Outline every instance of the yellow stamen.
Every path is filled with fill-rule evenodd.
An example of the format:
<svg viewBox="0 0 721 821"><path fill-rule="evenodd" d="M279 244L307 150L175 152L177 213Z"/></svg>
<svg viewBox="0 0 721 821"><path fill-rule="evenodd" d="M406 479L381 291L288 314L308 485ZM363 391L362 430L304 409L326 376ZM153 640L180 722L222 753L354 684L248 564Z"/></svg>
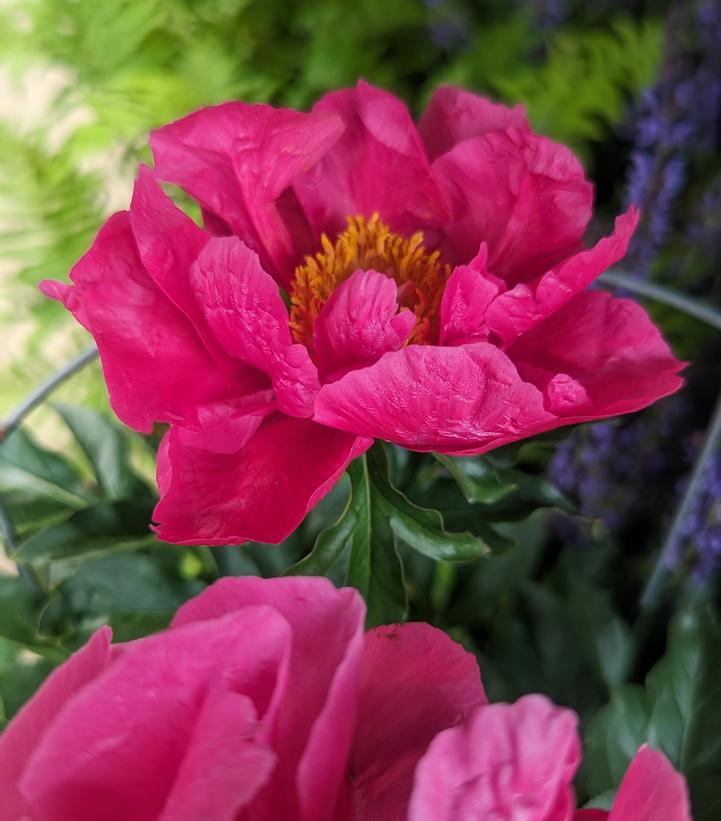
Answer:
<svg viewBox="0 0 721 821"><path fill-rule="evenodd" d="M400 300L403 306L412 309L417 317L416 324L408 341L416 344L434 342L438 332L438 308L450 267L440 262L438 251L428 252L423 243L423 233L419 231L407 239L391 231L375 213L368 221L363 216L347 217L347 230L340 233L334 244L324 233L321 238L322 250L313 257L307 256L303 264L297 267L291 289L290 327L295 340L312 347L312 324L336 287L358 269L375 270L393 278L400 287L409 283L401 292Z"/></svg>

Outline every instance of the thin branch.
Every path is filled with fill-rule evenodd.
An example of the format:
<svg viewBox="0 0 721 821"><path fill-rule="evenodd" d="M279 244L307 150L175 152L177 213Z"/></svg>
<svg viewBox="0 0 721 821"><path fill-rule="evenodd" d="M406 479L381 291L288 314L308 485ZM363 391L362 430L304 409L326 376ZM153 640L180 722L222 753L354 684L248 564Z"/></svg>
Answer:
<svg viewBox="0 0 721 821"><path fill-rule="evenodd" d="M699 320L721 332L721 311L707 305L701 301L685 295L674 289L648 282L634 276L615 271L607 271L599 277L598 281L602 284L625 289L634 294L663 303Z"/></svg>
<svg viewBox="0 0 721 821"><path fill-rule="evenodd" d="M697 458L692 470L691 477L683 498L677 510L651 576L641 597L640 605L643 610L652 610L659 604L667 579L674 567L678 543L682 527L696 499L703 487L707 464L721 446L721 394L717 401L702 449Z"/></svg>
<svg viewBox="0 0 721 821"><path fill-rule="evenodd" d="M94 360L98 355L98 349L94 346L85 351L63 366L42 383L24 399L22 403L0 424L0 442L7 438L21 423L30 412L45 401L59 386Z"/></svg>

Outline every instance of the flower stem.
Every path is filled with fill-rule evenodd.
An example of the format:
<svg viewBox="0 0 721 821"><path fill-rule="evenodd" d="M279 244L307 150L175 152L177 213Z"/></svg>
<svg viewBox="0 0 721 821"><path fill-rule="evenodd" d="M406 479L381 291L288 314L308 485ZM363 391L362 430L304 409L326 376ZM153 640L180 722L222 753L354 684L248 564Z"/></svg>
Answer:
<svg viewBox="0 0 721 821"><path fill-rule="evenodd" d="M22 422L29 413L42 403L64 382L82 369L96 358L99 353L94 345L67 363L50 376L25 398L21 403L0 425L0 442L7 438Z"/></svg>
<svg viewBox="0 0 721 821"><path fill-rule="evenodd" d="M709 306L698 300L687 296L674 289L647 282L631 275L616 271L607 271L599 277L598 281L602 284L622 288L636 295L652 299L674 308L707 324L717 330L721 331L721 311Z"/></svg>
<svg viewBox="0 0 721 821"><path fill-rule="evenodd" d="M659 604L666 581L674 566L674 561L681 529L699 492L703 489L704 474L709 461L721 446L721 393L715 407L703 446L692 469L690 480L682 500L675 514L672 524L659 555L653 572L641 597L640 604L642 610L654 610Z"/></svg>

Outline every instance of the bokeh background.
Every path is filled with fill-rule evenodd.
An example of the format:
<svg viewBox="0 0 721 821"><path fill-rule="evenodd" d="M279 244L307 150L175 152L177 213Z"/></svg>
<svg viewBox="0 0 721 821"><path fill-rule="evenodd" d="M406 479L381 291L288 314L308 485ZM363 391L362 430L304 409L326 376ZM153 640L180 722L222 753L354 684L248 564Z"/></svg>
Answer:
<svg viewBox="0 0 721 821"><path fill-rule="evenodd" d="M393 455L392 478L417 502L445 500L446 522L482 530L500 555L470 567L431 562L409 552L405 559L411 614L444 627L479 655L490 696L509 699L539 689L591 719L589 774L580 789L585 798L601 794L614 784L609 726L622 726L628 690L682 647L667 643L667 626L684 646L710 647L703 663L718 673L721 660L715 616L721 551L721 464L713 413L721 387L721 330L691 314L682 302L721 312L721 1L597 0L297 0L0 0L0 419L9 414L38 383L90 344L87 336L57 304L41 297L36 287L41 278L64 278L107 215L127 204L137 163L150 160L147 131L201 106L236 98L306 109L323 92L364 79L398 93L417 115L437 84L452 83L526 108L534 128L577 151L596 187L597 206L589 240L607 230L615 214L631 201L643 208L643 221L621 270L632 283L620 289L644 302L680 357L689 360L686 390L633 417L578 428L564 438L496 456L493 469L514 471L515 492L463 511L448 476L430 457ZM162 627L179 603L222 573L278 574L305 553L343 505L343 484L281 548L178 549L160 545L145 530L153 501L153 441L122 430L111 416L96 363L69 380L0 447L0 496L5 552L0 579L0 715L9 718L50 669L102 622L110 620L120 640ZM626 752L645 732L639 719L620 744ZM688 613L701 603L712 616L705 626ZM638 295L648 285L661 289L653 300Z"/></svg>

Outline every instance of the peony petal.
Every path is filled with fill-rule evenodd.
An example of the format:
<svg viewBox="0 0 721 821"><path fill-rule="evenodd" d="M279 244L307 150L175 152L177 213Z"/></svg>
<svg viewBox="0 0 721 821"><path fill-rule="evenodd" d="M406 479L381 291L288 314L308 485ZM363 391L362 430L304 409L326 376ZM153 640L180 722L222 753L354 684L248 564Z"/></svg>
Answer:
<svg viewBox="0 0 721 821"><path fill-rule="evenodd" d="M317 422L364 436L382 439L419 451L464 452L472 449L481 452L532 434L554 422L554 417L543 409L542 393L535 386L522 381L513 363L497 348L485 342L454 347L410 346L387 354L371 367L349 373L336 382L322 386L316 401L315 418Z"/></svg>
<svg viewBox="0 0 721 821"><path fill-rule="evenodd" d="M271 377L279 409L291 415L306 417L312 415L313 401L319 388L318 374L304 345L293 344L288 323L288 314L276 283L261 267L257 255L236 237L212 238L199 256L191 272L191 285L199 305L216 340L228 353L267 373Z"/></svg>
<svg viewBox="0 0 721 821"><path fill-rule="evenodd" d="M90 682L102 673L110 663L110 641L112 633L109 627L101 627L85 645L52 673L36 693L20 710L0 736L0 792L3 818L12 819L30 818L30 808L19 788L19 781L31 756L55 718L60 715L67 700L79 692Z"/></svg>
<svg viewBox="0 0 721 821"><path fill-rule="evenodd" d="M294 634L289 674L290 687L270 733L274 749L278 755L278 766L266 790L259 796L256 809L266 819L293 818L309 821L328 821L335 818L334 810L343 778L357 710L357 684L363 644L364 603L357 592L349 588L338 590L327 580L319 578L280 578L274 579L238 578L220 580L180 609L172 624L177 626L204 619L212 619L248 606L266 604L277 610L290 624Z"/></svg>
<svg viewBox="0 0 721 821"><path fill-rule="evenodd" d="M415 315L409 309L398 313L397 284L387 276L372 270L357 270L348 279L335 289L327 303L323 307L313 326L313 346L322 377L332 374L341 375L349 370L374 363L383 353L400 348L407 339L415 324Z"/></svg>
<svg viewBox="0 0 721 821"><path fill-rule="evenodd" d="M350 774L356 817L372 819L405 819L416 765L437 733L463 722L475 707L487 703L475 658L441 631L426 624L412 623L379 627L367 632L363 657L358 727L353 745Z"/></svg>
<svg viewBox="0 0 721 821"><path fill-rule="evenodd" d="M553 313L586 288L604 271L624 256L639 219L639 211L631 206L627 212L616 219L614 231L611 235L600 240L594 247L572 256L539 277L532 283L520 283L493 301L486 314L486 320L490 328L504 340L510 340L526 332Z"/></svg>
<svg viewBox="0 0 721 821"><path fill-rule="evenodd" d="M609 821L692 821L687 788L684 777L677 772L663 754L643 745L638 751L625 774L609 815Z"/></svg>
<svg viewBox="0 0 721 821"><path fill-rule="evenodd" d="M227 359L220 362L210 354L190 321L164 294L145 270L138 255L127 212L121 212L110 218L100 231L92 247L73 269L71 275L74 287L46 281L40 285L45 294L62 302L95 338L114 411L122 421L139 431L150 432L154 422L182 421L193 426L196 405L235 400L240 396L261 390L269 384L266 376L243 364Z"/></svg>
<svg viewBox="0 0 721 821"><path fill-rule="evenodd" d="M332 237L345 228L347 216L380 214L381 219L396 232L411 233L428 226L440 226L448 220L449 212L443 195L433 176L420 138L406 106L392 94L359 81L356 88L330 92L315 104L313 112L339 115L344 122L345 133L318 163L293 186L315 236L325 231Z"/></svg>
<svg viewBox="0 0 721 821"><path fill-rule="evenodd" d="M604 821L608 818L609 813L603 810L593 808L593 809L578 810L574 817L574 821Z"/></svg>
<svg viewBox="0 0 721 821"><path fill-rule="evenodd" d="M340 477L351 459L359 454L355 436L305 420L274 414L266 419L252 438L234 453L220 453L188 446L174 428L169 432L158 455L158 481L161 492L161 499L154 512L158 535L162 540L182 544L234 544L249 540L278 543L296 528L310 508L320 500Z"/></svg>
<svg viewBox="0 0 721 821"><path fill-rule="evenodd" d="M249 738L248 708L231 713L226 699L208 698L210 681L227 692L245 694L262 720L276 686L286 686L285 672L292 639L288 623L269 607L255 607L214 620L185 626L126 646L110 668L67 702L38 745L20 782L21 790L38 816L49 821L75 821L81 818L102 818L108 821L152 821L157 818L175 787L188 745L202 734L216 732L223 716L227 720L223 739L231 744L214 746L206 765L217 788L232 789L232 771L240 785L249 774L242 768L249 763L247 756L237 757L243 740ZM255 781L262 781L268 768L257 752L252 758ZM227 794L215 796L216 806L225 807L235 799ZM209 716L209 710L220 710L223 715ZM209 727L199 728L200 719L208 721ZM204 737L201 742L207 748L211 739Z"/></svg>
<svg viewBox="0 0 721 821"><path fill-rule="evenodd" d="M294 267L308 249L309 238L289 231L277 202L284 190L317 163L343 132L343 124L335 114L319 112L309 114L266 106L234 102L200 110L151 134L151 144L159 178L178 184L199 201L205 210L226 225L261 256L264 268L273 273L284 286L289 283Z"/></svg>
<svg viewBox="0 0 721 821"><path fill-rule="evenodd" d="M485 134L490 131L512 128L528 129L528 122L522 105L511 108L493 102L481 96L452 86L442 86L436 89L418 123L418 129L426 148L429 157L432 161L462 141Z"/></svg>
<svg viewBox="0 0 721 821"><path fill-rule="evenodd" d="M444 230L455 251L456 261L465 262L475 253L481 242L487 242L489 251L488 268L511 285L530 280L580 248L582 236L591 215L592 187L585 179L581 165L569 149L522 129L513 128L505 131L495 131L461 142L433 162L433 169L453 209L453 220Z"/></svg>
<svg viewBox="0 0 721 821"><path fill-rule="evenodd" d="M487 256L487 246L483 243L479 254L470 264L456 267L446 283L440 306L440 345L458 345L478 341L487 341L489 334L485 320L486 310L500 291L499 283L489 273L486 266Z"/></svg>
<svg viewBox="0 0 721 821"><path fill-rule="evenodd" d="M536 821L569 821L573 818L575 803L572 782L580 760L580 746L577 731L577 717L572 711L556 707L543 696L531 695L522 698L514 704L493 704L478 708L465 725L444 731L435 738L417 768L408 817L409 821L459 821L470 818L529 819Z"/></svg>
<svg viewBox="0 0 721 821"><path fill-rule="evenodd" d="M206 343L213 343L190 288L190 273L191 267L211 237L174 205L155 179L152 171L145 166L141 166L134 188L130 209L130 219L140 258L145 269L164 293L192 322Z"/></svg>
<svg viewBox="0 0 721 821"><path fill-rule="evenodd" d="M547 408L557 415L563 414L566 424L638 410L679 389L684 382L677 374L683 366L673 355L644 310L634 301L615 298L606 292L588 291L576 296L562 308L512 345L508 352L524 378L533 382L545 393Z"/></svg>
<svg viewBox="0 0 721 821"><path fill-rule="evenodd" d="M211 690L205 698L187 744L187 752L180 765L170 794L157 821L197 821L202 818L217 821L235 821L239 808L248 805L268 780L276 763L276 756L268 746L260 742L257 737L261 726L251 699L239 693L221 690Z"/></svg>

